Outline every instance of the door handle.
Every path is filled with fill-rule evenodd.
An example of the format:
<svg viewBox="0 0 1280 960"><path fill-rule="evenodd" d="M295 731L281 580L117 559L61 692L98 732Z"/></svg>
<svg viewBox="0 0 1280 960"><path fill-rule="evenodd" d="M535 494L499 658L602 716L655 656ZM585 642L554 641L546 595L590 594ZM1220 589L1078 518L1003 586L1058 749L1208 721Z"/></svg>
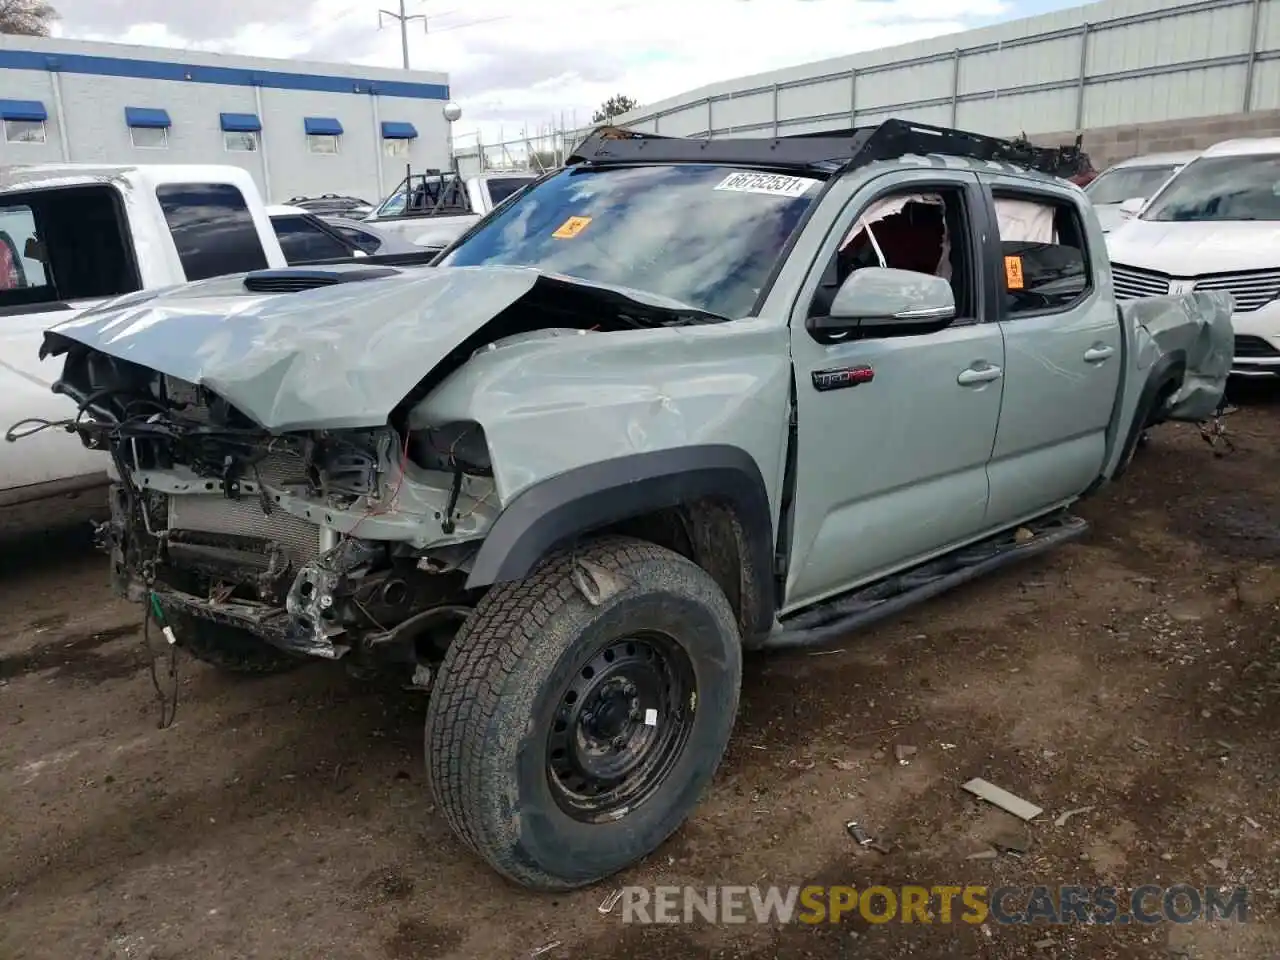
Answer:
<svg viewBox="0 0 1280 960"><path fill-rule="evenodd" d="M1113 355L1114 351L1113 347L1105 345L1097 345L1085 351L1083 358L1087 363L1099 363L1104 361Z"/></svg>
<svg viewBox="0 0 1280 960"><path fill-rule="evenodd" d="M1002 368L988 365L981 367L971 367L961 372L957 378L957 384L964 386L973 386L997 380L1002 376Z"/></svg>

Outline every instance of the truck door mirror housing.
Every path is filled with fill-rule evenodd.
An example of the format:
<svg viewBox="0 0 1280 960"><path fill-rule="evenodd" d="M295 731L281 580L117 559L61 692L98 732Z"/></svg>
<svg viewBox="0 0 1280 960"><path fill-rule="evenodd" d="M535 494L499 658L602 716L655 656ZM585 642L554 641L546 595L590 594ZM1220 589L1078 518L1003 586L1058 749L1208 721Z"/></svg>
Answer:
<svg viewBox="0 0 1280 960"><path fill-rule="evenodd" d="M1146 198L1138 197L1134 197L1125 200L1120 204L1119 209L1122 213L1130 217L1136 216L1146 204Z"/></svg>
<svg viewBox="0 0 1280 960"><path fill-rule="evenodd" d="M831 333L856 330L870 336L923 334L945 328L956 316L956 301L950 282L938 276L893 268L865 267L855 271L843 282L832 301L828 316L813 317L810 322L814 330Z"/></svg>

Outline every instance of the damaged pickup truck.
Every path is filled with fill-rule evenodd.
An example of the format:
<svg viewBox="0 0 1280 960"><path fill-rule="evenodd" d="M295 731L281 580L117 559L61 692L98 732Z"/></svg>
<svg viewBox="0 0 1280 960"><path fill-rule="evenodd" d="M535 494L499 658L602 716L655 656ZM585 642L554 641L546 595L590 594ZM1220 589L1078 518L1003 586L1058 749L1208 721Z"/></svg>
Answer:
<svg viewBox="0 0 1280 960"><path fill-rule="evenodd" d="M1142 430L1164 419L1206 420L1219 405L1232 355L1230 295L1203 292L1116 304L1103 234L1080 189L1025 167L1014 143L893 120L874 128L772 140L588 137L564 167L478 223L428 271L354 265L260 271L125 297L49 330L43 351L66 358L57 389L79 403L82 441L113 458L112 520L102 528L118 592L155 609L179 646L225 670L261 674L315 658L400 670L404 681L430 691L425 750L434 795L460 839L504 876L531 887L562 890L598 881L656 849L691 813L726 749L737 711L743 651L823 643L989 570L1085 534L1069 506L1124 470Z"/></svg>

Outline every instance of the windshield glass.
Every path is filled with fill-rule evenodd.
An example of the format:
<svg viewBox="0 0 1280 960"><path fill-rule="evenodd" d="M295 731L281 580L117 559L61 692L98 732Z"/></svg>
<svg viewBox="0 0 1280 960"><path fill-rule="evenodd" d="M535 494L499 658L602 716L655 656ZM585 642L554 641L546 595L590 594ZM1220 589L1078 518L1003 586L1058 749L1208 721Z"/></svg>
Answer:
<svg viewBox="0 0 1280 960"><path fill-rule="evenodd" d="M821 180L706 165L669 165L644 167L564 170L527 191L490 217L439 264L445 266L492 264L528 266L593 282L629 287L668 297L725 318L748 315L789 238L820 191Z"/></svg>
<svg viewBox="0 0 1280 960"><path fill-rule="evenodd" d="M1157 166L1130 167L1106 171L1091 182L1085 189L1086 194L1094 204L1119 204L1134 198L1146 199L1152 196L1177 168L1175 163Z"/></svg>
<svg viewBox="0 0 1280 960"><path fill-rule="evenodd" d="M1142 219L1156 221L1280 221L1280 155L1244 156L1201 158L1186 166L1153 201Z"/></svg>
<svg viewBox="0 0 1280 960"><path fill-rule="evenodd" d="M382 203L376 210L374 215L380 217L398 216L404 212L408 195L407 182L402 182L398 188L388 197Z"/></svg>

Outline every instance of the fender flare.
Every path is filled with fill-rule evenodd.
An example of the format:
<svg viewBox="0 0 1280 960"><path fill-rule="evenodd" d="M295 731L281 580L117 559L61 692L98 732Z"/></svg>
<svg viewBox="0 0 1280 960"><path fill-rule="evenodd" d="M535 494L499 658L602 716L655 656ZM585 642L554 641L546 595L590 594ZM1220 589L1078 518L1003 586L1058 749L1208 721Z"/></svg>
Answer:
<svg viewBox="0 0 1280 960"><path fill-rule="evenodd" d="M469 590L525 578L548 552L594 531L653 512L711 498L731 504L744 530L749 569L758 598L773 598L774 541L772 515L765 484L758 464L746 451L733 445L709 444L638 453L588 464L542 480L517 494L493 523L475 558L466 586ZM771 626L774 603L761 603L757 619Z"/></svg>

